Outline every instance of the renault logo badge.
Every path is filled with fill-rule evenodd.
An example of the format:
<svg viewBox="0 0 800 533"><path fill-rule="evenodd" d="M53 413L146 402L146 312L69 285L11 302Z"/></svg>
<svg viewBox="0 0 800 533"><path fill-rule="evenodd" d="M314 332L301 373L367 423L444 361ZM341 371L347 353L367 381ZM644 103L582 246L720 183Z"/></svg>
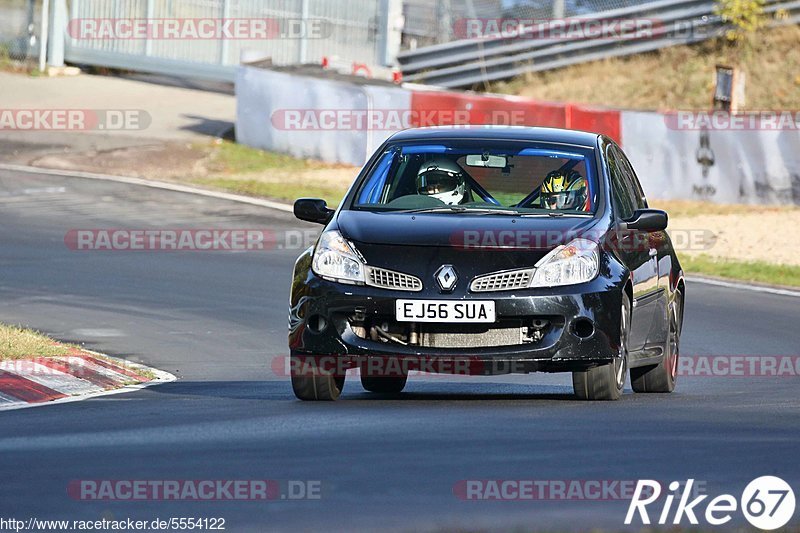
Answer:
<svg viewBox="0 0 800 533"><path fill-rule="evenodd" d="M447 292L452 291L456 284L458 279L457 273L452 265L444 265L439 268L435 274L435 278L442 291Z"/></svg>

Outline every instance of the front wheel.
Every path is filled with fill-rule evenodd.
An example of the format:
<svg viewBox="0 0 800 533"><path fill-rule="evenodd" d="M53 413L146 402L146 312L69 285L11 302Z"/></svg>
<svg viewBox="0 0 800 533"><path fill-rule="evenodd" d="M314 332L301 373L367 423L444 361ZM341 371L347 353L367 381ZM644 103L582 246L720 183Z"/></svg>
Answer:
<svg viewBox="0 0 800 533"><path fill-rule="evenodd" d="M341 394L345 380L345 375L337 376L335 370L325 369L316 364L308 365L308 358L302 358L295 356L291 356L291 366L292 370L291 379L293 391L298 399L306 401L333 401L338 399Z"/></svg>
<svg viewBox="0 0 800 533"><path fill-rule="evenodd" d="M630 333L630 304L627 295L623 295L620 320L620 340L618 353L612 362L583 371L572 373L574 392L579 399L586 400L617 400L621 398L627 372L628 350L628 341Z"/></svg>
<svg viewBox="0 0 800 533"><path fill-rule="evenodd" d="M662 361L657 365L631 369L631 380L633 391L641 393L672 393L676 385L681 328L682 293L678 290L669 306L668 327L668 336Z"/></svg>

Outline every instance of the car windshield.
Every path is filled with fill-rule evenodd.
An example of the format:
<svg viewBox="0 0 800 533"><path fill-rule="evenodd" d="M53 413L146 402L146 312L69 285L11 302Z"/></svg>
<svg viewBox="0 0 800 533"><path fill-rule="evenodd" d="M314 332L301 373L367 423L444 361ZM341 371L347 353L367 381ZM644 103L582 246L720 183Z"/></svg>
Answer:
<svg viewBox="0 0 800 533"><path fill-rule="evenodd" d="M499 215L589 215L595 212L597 181L592 148L554 144L506 143L471 140L440 142L436 144L410 144L390 145L375 162L360 184L351 207L356 210L494 214Z"/></svg>

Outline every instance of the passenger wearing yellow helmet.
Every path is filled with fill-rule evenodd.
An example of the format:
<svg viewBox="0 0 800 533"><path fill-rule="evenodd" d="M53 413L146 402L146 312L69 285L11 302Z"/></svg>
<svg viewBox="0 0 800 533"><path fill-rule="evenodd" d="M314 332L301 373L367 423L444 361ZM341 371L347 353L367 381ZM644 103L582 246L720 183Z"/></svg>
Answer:
<svg viewBox="0 0 800 533"><path fill-rule="evenodd" d="M588 211L588 182L581 174L573 170L564 171L560 170L553 170L547 176L541 186L539 199L542 208L554 210L571 210Z"/></svg>

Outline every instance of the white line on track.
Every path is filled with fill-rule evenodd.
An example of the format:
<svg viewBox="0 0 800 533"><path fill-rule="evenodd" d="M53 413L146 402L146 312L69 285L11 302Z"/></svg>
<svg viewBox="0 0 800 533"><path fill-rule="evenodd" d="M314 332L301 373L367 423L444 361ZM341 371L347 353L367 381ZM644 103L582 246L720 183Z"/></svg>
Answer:
<svg viewBox="0 0 800 533"><path fill-rule="evenodd" d="M100 180L144 186L148 187L192 194L221 199L265 207L289 213L293 212L292 206L283 203L240 195L213 191L177 184L140 178L117 176L77 171L50 169L21 165L16 165L0 163L0 170L31 173L46 175L61 176Z"/></svg>
<svg viewBox="0 0 800 533"><path fill-rule="evenodd" d="M745 284L741 283L725 281L711 278L699 277L690 276L686 278L688 282L699 283L716 286L733 289L738 289L756 292L773 294L794 297L800 297L800 291L763 286Z"/></svg>
<svg viewBox="0 0 800 533"><path fill-rule="evenodd" d="M71 332L74 336L83 338L86 337L122 337L127 335L121 330L110 328L78 328L80 329L75 329Z"/></svg>

